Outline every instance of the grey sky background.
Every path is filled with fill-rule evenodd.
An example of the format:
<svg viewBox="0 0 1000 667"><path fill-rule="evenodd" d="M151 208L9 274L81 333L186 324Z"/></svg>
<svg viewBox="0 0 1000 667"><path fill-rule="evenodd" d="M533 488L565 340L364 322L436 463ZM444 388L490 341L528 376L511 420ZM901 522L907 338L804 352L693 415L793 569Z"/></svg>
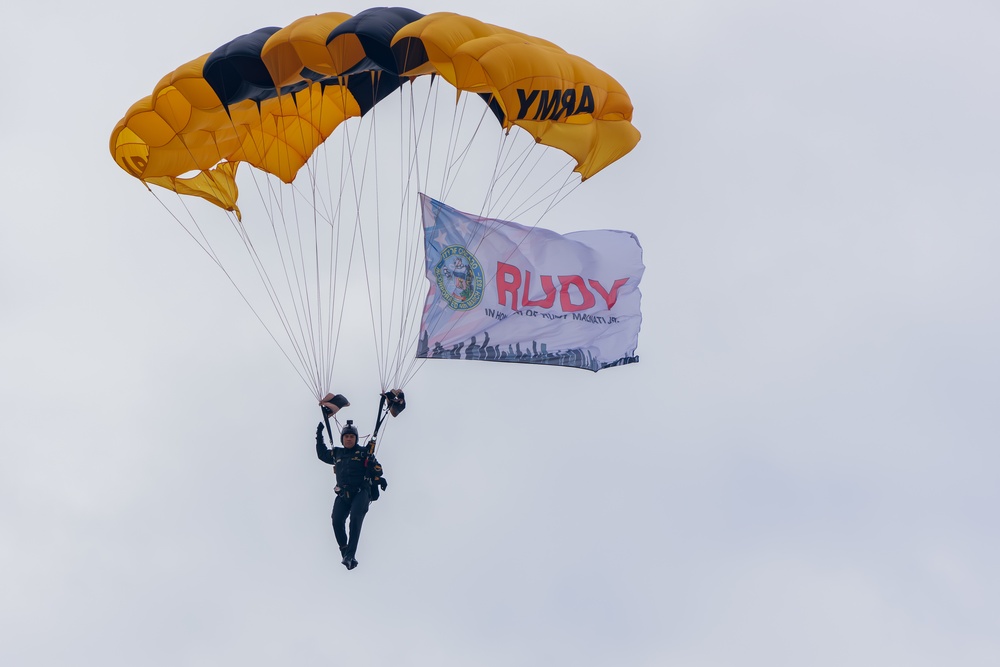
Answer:
<svg viewBox="0 0 1000 667"><path fill-rule="evenodd" d="M1000 164L1000 7L988 2L801 2L444 3L409 6L422 12L456 11L551 40L612 73L631 94L643 140L632 154L585 184L544 220L557 231L609 227L633 230L644 245L643 324L637 365L600 372L454 362L428 363L407 389L410 408L393 424L380 453L391 487L369 514L355 572L343 570L329 524L332 478L313 453L314 401L231 287L141 185L116 167L106 147L113 124L167 72L239 34L324 11L359 12L369 4L290 2L25 4L5 10L0 236L0 662L6 665L651 665L994 665L1000 663L998 499ZM349 334L343 375L354 419L369 421L375 394L364 336Z"/></svg>

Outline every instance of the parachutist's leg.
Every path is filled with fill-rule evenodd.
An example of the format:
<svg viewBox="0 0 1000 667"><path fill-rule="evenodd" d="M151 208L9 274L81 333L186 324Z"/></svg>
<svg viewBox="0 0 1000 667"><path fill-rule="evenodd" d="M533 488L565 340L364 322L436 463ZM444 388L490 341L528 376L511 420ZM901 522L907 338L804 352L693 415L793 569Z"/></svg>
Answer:
<svg viewBox="0 0 1000 667"><path fill-rule="evenodd" d="M352 504L350 510L350 520L349 537L345 554L345 558L355 559L356 554L361 531L364 519L370 504L370 497L367 489L364 489L352 498Z"/></svg>
<svg viewBox="0 0 1000 667"><path fill-rule="evenodd" d="M333 530L341 552L342 556L345 554L348 542L346 527L347 518L351 510L351 501L339 496L334 501L331 518Z"/></svg>

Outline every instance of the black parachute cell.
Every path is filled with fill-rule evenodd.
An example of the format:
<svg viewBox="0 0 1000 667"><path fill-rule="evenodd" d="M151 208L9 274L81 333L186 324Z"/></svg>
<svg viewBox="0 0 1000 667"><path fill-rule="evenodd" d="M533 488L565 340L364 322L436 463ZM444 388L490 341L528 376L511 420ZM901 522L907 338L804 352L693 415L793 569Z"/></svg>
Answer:
<svg viewBox="0 0 1000 667"><path fill-rule="evenodd" d="M398 75L396 59L390 46L393 36L403 27L425 16L420 13L406 8L394 7L384 7L365 10L337 26L327 38L327 45L340 35L355 34L361 44L369 61L367 69L378 69ZM353 67L352 71L359 71L359 67Z"/></svg>
<svg viewBox="0 0 1000 667"><path fill-rule="evenodd" d="M264 44L268 38L281 28L275 27L266 27L236 38L218 48L209 56L203 68L203 76L226 108L247 99L260 102L277 95L274 83L260 56Z"/></svg>
<svg viewBox="0 0 1000 667"><path fill-rule="evenodd" d="M400 77L387 73L386 72L364 72L348 77L347 87L359 105L362 115L366 114L373 106L399 88L403 81Z"/></svg>

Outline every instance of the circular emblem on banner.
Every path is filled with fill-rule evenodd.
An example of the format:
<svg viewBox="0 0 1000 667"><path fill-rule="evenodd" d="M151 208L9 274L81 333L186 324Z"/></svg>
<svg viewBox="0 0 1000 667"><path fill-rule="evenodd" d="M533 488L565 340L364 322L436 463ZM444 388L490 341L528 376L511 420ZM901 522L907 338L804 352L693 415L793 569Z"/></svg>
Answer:
<svg viewBox="0 0 1000 667"><path fill-rule="evenodd" d="M484 290L484 274L482 266L475 256L462 246L453 245L445 248L441 253L441 257L434 270L439 290L442 296L453 310L469 310L475 308L481 302Z"/></svg>

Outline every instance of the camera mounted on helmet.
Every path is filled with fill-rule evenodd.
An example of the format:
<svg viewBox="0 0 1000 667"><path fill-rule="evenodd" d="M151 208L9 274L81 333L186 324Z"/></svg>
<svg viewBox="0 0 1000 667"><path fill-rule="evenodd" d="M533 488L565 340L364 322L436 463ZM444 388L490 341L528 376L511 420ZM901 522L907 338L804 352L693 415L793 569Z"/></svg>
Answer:
<svg viewBox="0 0 1000 667"><path fill-rule="evenodd" d="M355 442L357 442L359 435L358 429L357 429L352 420L347 420L346 424L341 431L340 438L342 444L343 440L346 435L353 435L355 438Z"/></svg>

